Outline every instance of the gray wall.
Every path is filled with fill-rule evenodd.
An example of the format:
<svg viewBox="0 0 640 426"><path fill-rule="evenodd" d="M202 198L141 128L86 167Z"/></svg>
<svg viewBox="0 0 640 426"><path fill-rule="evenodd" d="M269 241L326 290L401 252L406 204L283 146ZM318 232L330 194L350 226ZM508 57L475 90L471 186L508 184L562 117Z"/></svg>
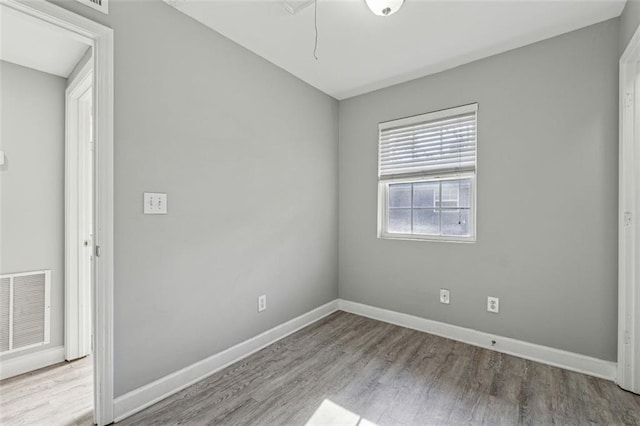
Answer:
<svg viewBox="0 0 640 426"><path fill-rule="evenodd" d="M111 1L108 17L70 0L54 2L115 29L115 393L116 397L207 357L337 298L337 101L159 1ZM168 192L168 216L143 216L142 209L143 191ZM268 294L268 310L258 315L256 305L259 294Z"/></svg>
<svg viewBox="0 0 640 426"><path fill-rule="evenodd" d="M118 396L220 351L337 297L339 273L342 296L348 299L608 359L615 359L616 285L617 74L618 24L615 20L435 75L352 99L340 103L340 146L338 150L338 102L162 3L155 1L111 2L108 17L69 0L53 0L57 4L115 29L115 210L116 214L115 327L115 383ZM476 101L480 102L478 242L473 245L376 240L376 124L381 121ZM142 191L168 191L168 216L142 216ZM501 296L501 315L485 313L486 295ZM447 307L436 302L439 287L452 289L452 304ZM267 293L269 310L256 314L256 296ZM340 202L339 269L336 255L338 220L337 189Z"/></svg>
<svg viewBox="0 0 640 426"><path fill-rule="evenodd" d="M617 149L618 115L617 92L619 25L616 19L437 74L340 102L339 191L339 283L340 298L609 360L616 359L617 313ZM377 153L377 123L473 102L479 102L477 242L472 244L386 240L376 239ZM486 296L500 296L500 315L486 312ZM438 301L439 288L451 289L451 305L443 305Z"/></svg>
<svg viewBox="0 0 640 426"><path fill-rule="evenodd" d="M620 19L620 53L622 53L635 33L640 23L640 0L627 0L626 4Z"/></svg>
<svg viewBox="0 0 640 426"><path fill-rule="evenodd" d="M51 269L51 344L40 347L4 355L1 359L5 360L44 349L63 345L64 289L64 114L66 79L0 60L0 149L6 153L6 164L0 167L0 242L1 246L0 273L12 273L46 269Z"/></svg>

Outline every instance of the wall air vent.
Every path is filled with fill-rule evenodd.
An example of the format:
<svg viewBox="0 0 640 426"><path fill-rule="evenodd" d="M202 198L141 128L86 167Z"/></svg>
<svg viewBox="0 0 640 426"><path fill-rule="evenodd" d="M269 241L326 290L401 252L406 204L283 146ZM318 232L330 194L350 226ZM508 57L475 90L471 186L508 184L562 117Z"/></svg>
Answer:
<svg viewBox="0 0 640 426"><path fill-rule="evenodd" d="M78 2L97 10L105 14L108 14L108 4L109 0L75 0Z"/></svg>
<svg viewBox="0 0 640 426"><path fill-rule="evenodd" d="M50 343L50 270L23 273L0 275L0 353L12 352Z"/></svg>

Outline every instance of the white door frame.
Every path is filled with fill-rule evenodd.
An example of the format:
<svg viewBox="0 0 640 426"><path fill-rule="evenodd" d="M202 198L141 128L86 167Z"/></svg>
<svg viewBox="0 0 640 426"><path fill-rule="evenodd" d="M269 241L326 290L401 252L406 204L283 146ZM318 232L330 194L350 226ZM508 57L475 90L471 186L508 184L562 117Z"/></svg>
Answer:
<svg viewBox="0 0 640 426"><path fill-rule="evenodd" d="M92 349L92 323L91 312L93 311L91 269L93 246L92 237L87 234L87 229L92 225L91 206L92 181L91 166L86 164L89 155L91 131L89 127L90 117L83 117L87 112L86 97L92 95L93 77L93 63L89 59L80 69L65 91L65 241L64 341L65 359L70 361L90 354Z"/></svg>
<svg viewBox="0 0 640 426"><path fill-rule="evenodd" d="M632 38L620 59L620 124L619 157L619 268L618 272L619 282L619 319L617 384L623 388L640 394L640 219L640 162L640 29Z"/></svg>
<svg viewBox="0 0 640 426"><path fill-rule="evenodd" d="M81 16L43 0L0 0L3 5L40 21L40 23L85 43L93 48L93 66L94 74L93 91L95 148L94 153L94 237L96 252L94 259L94 370L94 419L99 426L110 424L113 420L113 284L114 274L113 251L113 224L114 220L113 197L113 30Z"/></svg>

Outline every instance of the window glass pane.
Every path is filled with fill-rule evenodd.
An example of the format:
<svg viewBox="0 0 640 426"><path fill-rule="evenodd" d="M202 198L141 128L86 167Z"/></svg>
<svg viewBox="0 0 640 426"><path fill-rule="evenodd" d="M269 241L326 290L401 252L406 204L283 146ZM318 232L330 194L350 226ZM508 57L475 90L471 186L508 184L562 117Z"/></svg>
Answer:
<svg viewBox="0 0 640 426"><path fill-rule="evenodd" d="M413 209L413 234L428 235L439 235L439 230L440 214L439 210L431 208L432 209L417 209Z"/></svg>
<svg viewBox="0 0 640 426"><path fill-rule="evenodd" d="M442 207L471 207L471 179L461 179L457 180L448 180L442 182Z"/></svg>
<svg viewBox="0 0 640 426"><path fill-rule="evenodd" d="M455 181L446 181L442 182L442 189L441 196L442 198L441 203L441 207L459 207L460 193L460 184L457 180Z"/></svg>
<svg viewBox="0 0 640 426"><path fill-rule="evenodd" d="M471 179L463 179L459 180L442 181L442 208L451 207L470 207L471 195Z"/></svg>
<svg viewBox="0 0 640 426"><path fill-rule="evenodd" d="M413 207L430 207L432 208L436 206L436 200L438 196L439 190L439 182L424 182L422 183L417 183L413 184Z"/></svg>
<svg viewBox="0 0 640 426"><path fill-rule="evenodd" d="M409 208L405 209L389 208L389 217L388 232L392 233L396 233L411 234L411 209Z"/></svg>
<svg viewBox="0 0 640 426"><path fill-rule="evenodd" d="M443 210L442 211L442 235L453 236L470 236L469 217L469 209Z"/></svg>
<svg viewBox="0 0 640 426"><path fill-rule="evenodd" d="M389 207L394 208L398 208L402 207L411 208L411 192L412 184L389 184Z"/></svg>
<svg viewBox="0 0 640 426"><path fill-rule="evenodd" d="M471 208L471 179L465 179L460 181L460 201L459 206L464 207Z"/></svg>
<svg viewBox="0 0 640 426"><path fill-rule="evenodd" d="M391 234L402 234L469 237L473 230L470 222L471 212L472 179L465 179L389 184L388 189L389 206L387 206L388 222L385 231Z"/></svg>

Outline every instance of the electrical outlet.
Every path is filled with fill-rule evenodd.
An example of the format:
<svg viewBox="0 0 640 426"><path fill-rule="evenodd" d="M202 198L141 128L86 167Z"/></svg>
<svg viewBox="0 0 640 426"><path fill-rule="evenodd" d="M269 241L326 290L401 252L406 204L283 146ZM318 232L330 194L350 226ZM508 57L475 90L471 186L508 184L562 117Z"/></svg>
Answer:
<svg viewBox="0 0 640 426"><path fill-rule="evenodd" d="M167 193L149 193L145 192L143 198L144 202L143 214L167 214Z"/></svg>
<svg viewBox="0 0 640 426"><path fill-rule="evenodd" d="M440 289L440 302L444 304L449 304L450 302L450 291L447 289Z"/></svg>
<svg viewBox="0 0 640 426"><path fill-rule="evenodd" d="M261 312L267 309L267 304L266 295L262 295L258 297L258 312Z"/></svg>
<svg viewBox="0 0 640 426"><path fill-rule="evenodd" d="M488 297L487 300L487 311L490 312L495 313L499 313L499 298L495 297Z"/></svg>

